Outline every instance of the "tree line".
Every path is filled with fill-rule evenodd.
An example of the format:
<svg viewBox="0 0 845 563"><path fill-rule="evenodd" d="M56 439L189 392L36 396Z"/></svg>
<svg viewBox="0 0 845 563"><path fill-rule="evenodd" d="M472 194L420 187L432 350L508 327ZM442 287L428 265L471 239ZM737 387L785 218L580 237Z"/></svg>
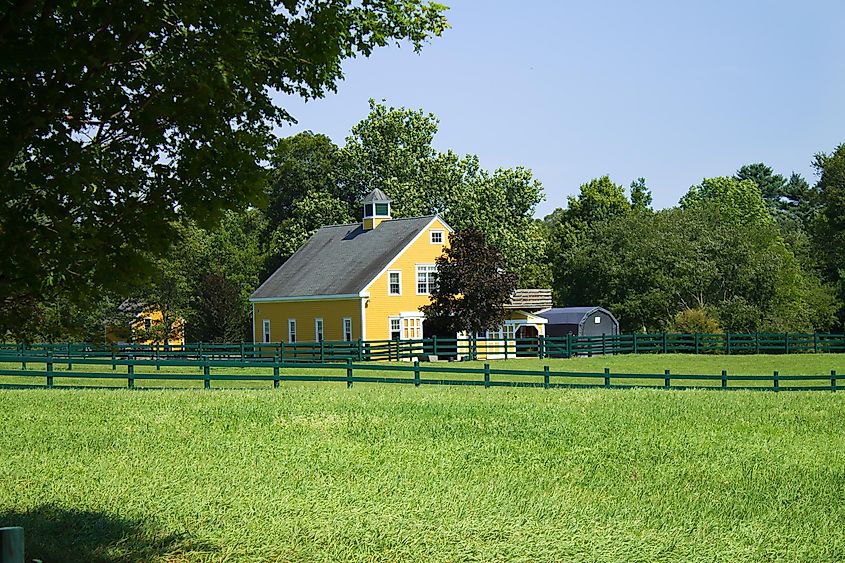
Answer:
<svg viewBox="0 0 845 563"><path fill-rule="evenodd" d="M128 291L99 290L87 306L58 296L38 303L27 321L8 333L16 339L102 340L104 320L123 323L118 307L127 297L165 310L166 325L178 317L187 320L188 340L233 341L252 339L248 295L322 225L361 221L361 198L375 187L392 197L395 218L439 213L454 229L477 232L500 253L502 267L512 273L520 287L552 287L557 305L599 305L614 311L624 331L718 332L842 330L845 282L845 144L814 158L817 180L813 185L797 174L780 175L764 164L748 164L729 176L708 178L688 189L676 207L655 211L645 179L634 181L628 190L604 176L588 181L562 206L541 220L533 216L544 196L542 184L525 168L485 170L476 156L437 151L432 145L439 123L433 114L370 101L370 115L352 128L342 147L321 133L305 132L277 140L270 149L260 202L243 210L228 210L210 228L190 218L171 222L172 244L166 252L149 254L149 274L135 278L129 270L122 280ZM164 325L146 336L163 337Z"/></svg>

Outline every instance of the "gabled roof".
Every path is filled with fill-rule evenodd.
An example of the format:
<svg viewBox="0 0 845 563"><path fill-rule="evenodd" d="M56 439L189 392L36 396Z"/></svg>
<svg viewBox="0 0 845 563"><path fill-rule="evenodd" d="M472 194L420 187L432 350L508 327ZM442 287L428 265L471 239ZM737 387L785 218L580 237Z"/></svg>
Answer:
<svg viewBox="0 0 845 563"><path fill-rule="evenodd" d="M390 198L382 191L378 188L374 188L362 201L362 203L370 203L375 201L382 202L391 202Z"/></svg>
<svg viewBox="0 0 845 563"><path fill-rule="evenodd" d="M364 230L360 223L322 227L260 286L251 296L251 300L298 297L356 295L386 267L414 238L434 220L436 216L383 220L376 229Z"/></svg>

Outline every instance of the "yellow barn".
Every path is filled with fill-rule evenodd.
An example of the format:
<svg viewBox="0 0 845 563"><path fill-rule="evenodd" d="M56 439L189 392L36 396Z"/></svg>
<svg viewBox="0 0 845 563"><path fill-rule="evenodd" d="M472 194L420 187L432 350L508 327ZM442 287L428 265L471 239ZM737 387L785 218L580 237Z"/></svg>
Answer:
<svg viewBox="0 0 845 563"><path fill-rule="evenodd" d="M372 340L416 340L432 336L425 331L424 316L418 308L430 302L430 290L436 268L434 263L447 245L451 227L437 215L397 219L391 219L390 200L381 190L376 189L363 200L364 210L362 223L326 226L320 229L262 284L250 297L253 310L253 339L259 343ZM542 334L544 319L514 309L502 333L513 338L520 326L532 327L531 335Z"/></svg>

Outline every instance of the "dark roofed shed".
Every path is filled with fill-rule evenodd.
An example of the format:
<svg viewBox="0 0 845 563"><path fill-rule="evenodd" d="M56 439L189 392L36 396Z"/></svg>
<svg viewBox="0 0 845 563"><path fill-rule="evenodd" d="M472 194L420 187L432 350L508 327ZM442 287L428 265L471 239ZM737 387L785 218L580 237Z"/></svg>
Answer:
<svg viewBox="0 0 845 563"><path fill-rule="evenodd" d="M547 319L548 323L545 328L545 336L564 336L568 334L582 336L619 335L619 323L611 312L601 307L592 306L590 307L573 307L553 308L536 314L541 317Z"/></svg>

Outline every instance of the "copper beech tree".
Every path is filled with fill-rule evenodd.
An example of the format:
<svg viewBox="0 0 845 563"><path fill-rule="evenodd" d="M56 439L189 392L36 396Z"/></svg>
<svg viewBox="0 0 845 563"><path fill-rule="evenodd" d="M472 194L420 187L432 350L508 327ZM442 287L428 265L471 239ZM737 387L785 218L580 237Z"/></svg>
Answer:
<svg viewBox="0 0 845 563"><path fill-rule="evenodd" d="M517 284L517 276L505 270L502 256L498 249L488 244L483 233L474 227L450 234L448 247L436 261L437 271L431 297L431 303L420 308L425 315L427 323L431 323L443 332L476 334L499 327L504 323L506 316L505 305L509 302Z"/></svg>

